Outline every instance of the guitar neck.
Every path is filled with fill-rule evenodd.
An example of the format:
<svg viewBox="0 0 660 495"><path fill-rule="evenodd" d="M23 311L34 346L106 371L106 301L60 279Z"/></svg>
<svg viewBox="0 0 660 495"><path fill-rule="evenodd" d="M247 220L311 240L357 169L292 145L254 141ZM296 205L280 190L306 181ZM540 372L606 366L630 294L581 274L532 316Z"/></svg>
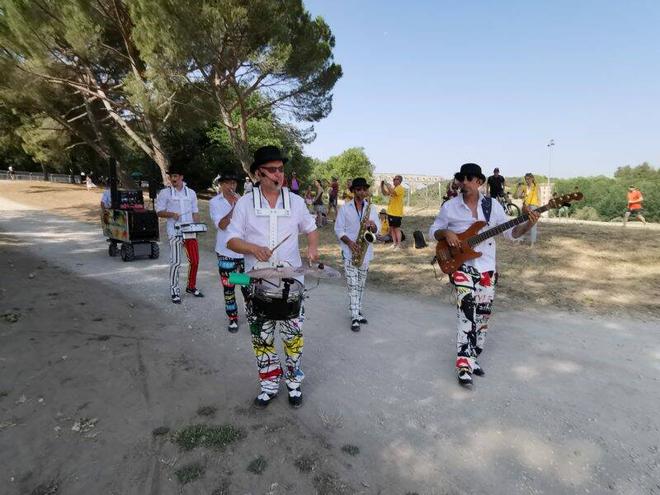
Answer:
<svg viewBox="0 0 660 495"><path fill-rule="evenodd" d="M467 241L469 245L473 247L488 239L506 231L530 219L526 213L518 217L509 221L487 230L479 234L469 238ZM549 209L548 204L538 208L535 211L539 213L543 213Z"/></svg>

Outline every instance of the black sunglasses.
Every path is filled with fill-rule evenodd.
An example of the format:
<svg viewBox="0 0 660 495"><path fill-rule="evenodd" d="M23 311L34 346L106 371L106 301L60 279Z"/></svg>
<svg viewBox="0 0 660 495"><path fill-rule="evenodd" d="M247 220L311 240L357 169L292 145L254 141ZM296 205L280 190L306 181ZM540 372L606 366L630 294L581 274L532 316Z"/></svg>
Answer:
<svg viewBox="0 0 660 495"><path fill-rule="evenodd" d="M460 182L463 182L464 180L471 181L477 176L469 174L456 173L454 176L455 179Z"/></svg>

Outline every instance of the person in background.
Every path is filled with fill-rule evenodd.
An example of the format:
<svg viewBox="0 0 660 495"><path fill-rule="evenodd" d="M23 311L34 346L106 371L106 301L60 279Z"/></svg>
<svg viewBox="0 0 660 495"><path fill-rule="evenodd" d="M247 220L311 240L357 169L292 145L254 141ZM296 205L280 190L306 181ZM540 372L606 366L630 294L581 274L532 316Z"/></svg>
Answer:
<svg viewBox="0 0 660 495"><path fill-rule="evenodd" d="M487 180L487 195L491 197L496 199L504 196L504 194L506 183L505 179L500 173L499 168L494 168L493 174Z"/></svg>
<svg viewBox="0 0 660 495"><path fill-rule="evenodd" d="M335 213L334 218L336 218L338 213L337 206L339 191L339 185L337 177L332 177L332 180L328 189L328 205L327 214L329 219L330 213L333 208Z"/></svg>
<svg viewBox="0 0 660 495"><path fill-rule="evenodd" d="M219 190L218 194L209 201L209 214L217 230L215 250L218 262L218 268L224 295L225 312L228 318L228 331L235 334L239 329L238 308L235 293L235 285L229 282L230 273L244 273L244 256L227 248L227 232L235 206L240 197L236 190L238 177L232 172L224 172L214 180ZM247 297L247 289L242 287L244 298Z"/></svg>
<svg viewBox="0 0 660 495"><path fill-rule="evenodd" d="M317 178L314 182L315 187L313 204L314 212L316 216L316 223L317 227L321 227L325 225L327 220L326 211L323 199L324 191L322 181Z"/></svg>
<svg viewBox="0 0 660 495"><path fill-rule="evenodd" d="M243 193L246 194L252 191L253 185L251 178L248 176L245 177L244 188Z"/></svg>
<svg viewBox="0 0 660 495"><path fill-rule="evenodd" d="M293 170L290 184L290 188L291 192L297 195L299 195L300 187L300 183L297 177L297 175L295 171L294 172Z"/></svg>
<svg viewBox="0 0 660 495"><path fill-rule="evenodd" d="M313 208L314 194L313 194L311 186L307 186L307 188L304 195L305 204L307 205L309 211L313 213Z"/></svg>
<svg viewBox="0 0 660 495"><path fill-rule="evenodd" d="M393 241L389 232L389 225L387 213L386 209L382 208L378 215L380 225L379 228L379 232L376 236L376 238L379 242L388 243Z"/></svg>
<svg viewBox="0 0 660 495"><path fill-rule="evenodd" d="M186 292L198 298L205 296L196 288L196 280L199 263L199 249L197 239L184 239L176 233L175 225L179 223L186 223L199 222L200 217L196 193L186 185L182 168L172 165L167 172L171 185L161 190L156 198L155 207L158 217L167 219L167 232L170 248L170 269L169 273L170 283L170 292L172 303L181 304L181 298L179 286L179 271L181 264L181 251L183 246L189 262L188 281Z"/></svg>
<svg viewBox="0 0 660 495"><path fill-rule="evenodd" d="M381 181L381 190L382 194L390 197L387 209L388 219L390 229L390 233L393 243L392 249L400 249L402 240L401 229L402 220L404 209L404 198L405 192L402 184L402 175L396 175L393 179L393 186L385 181Z"/></svg>
<svg viewBox="0 0 660 495"><path fill-rule="evenodd" d="M642 204L644 200L642 193L636 186L632 185L629 188L627 195L627 210L624 215L623 223L623 227L625 227L630 216L633 215L636 219L640 221L646 226L646 221L643 215L644 210Z"/></svg>
<svg viewBox="0 0 660 495"><path fill-rule="evenodd" d="M523 213L527 213L531 210L535 210L540 206L539 189L534 176L532 173L527 173L524 178L525 182L518 184L517 196L523 198ZM535 222L529 231L530 239L530 246L533 247L537 239L537 225Z"/></svg>

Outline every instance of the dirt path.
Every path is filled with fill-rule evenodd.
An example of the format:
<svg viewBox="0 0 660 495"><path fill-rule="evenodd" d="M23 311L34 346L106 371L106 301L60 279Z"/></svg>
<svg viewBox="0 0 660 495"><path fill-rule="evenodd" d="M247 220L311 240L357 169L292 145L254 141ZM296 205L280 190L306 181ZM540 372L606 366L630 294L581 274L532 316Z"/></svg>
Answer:
<svg viewBox="0 0 660 495"><path fill-rule="evenodd" d="M181 308L168 303L165 260L125 263L106 255L106 245L97 228L65 218L17 209L15 204L1 203L0 243L3 280L0 305L0 383L0 484L11 493L106 494L235 493L311 494L606 493L660 493L659 420L655 412L660 399L660 346L657 321L602 320L559 312L497 312L491 338L482 363L488 373L471 392L458 388L453 373L453 309L445 302L368 291L366 309L370 322L359 335L348 331L345 292L341 284L324 284L312 291L306 305L305 406L294 412L280 399L264 412L249 408L257 388L250 341L245 325L236 336L226 332L212 253L202 252L200 284L208 296L202 300L185 299ZM201 448L183 452L168 435L153 437L152 430L164 425L173 432L194 424L231 425L243 434L223 451ZM205 473L197 480L182 486L175 472L196 462ZM195 475L194 466L179 475Z"/></svg>

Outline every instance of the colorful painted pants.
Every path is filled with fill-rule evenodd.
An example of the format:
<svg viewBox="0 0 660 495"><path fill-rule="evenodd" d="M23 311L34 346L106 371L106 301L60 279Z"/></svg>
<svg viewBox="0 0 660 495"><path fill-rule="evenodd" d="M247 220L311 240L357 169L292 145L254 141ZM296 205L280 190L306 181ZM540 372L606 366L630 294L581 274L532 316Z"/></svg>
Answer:
<svg viewBox="0 0 660 495"><path fill-rule="evenodd" d="M218 268L224 293L225 309L227 315L230 321L238 321L238 311L235 294L235 285L229 282L229 277L232 272L244 273L244 258L232 258L220 255L217 255L218 261ZM245 300L247 291L246 287L240 287Z"/></svg>
<svg viewBox="0 0 660 495"><path fill-rule="evenodd" d="M283 321L263 320L251 315L248 301L248 318L260 381L261 391L272 395L278 393L280 379L283 374L287 385L291 389L298 389L304 378L304 374L301 368L301 361L304 343L302 329L304 310L301 306L301 313L297 318ZM274 338L275 328L279 322L279 331L286 357L285 362L285 371L281 368L280 360L275 347Z"/></svg>
<svg viewBox="0 0 660 495"><path fill-rule="evenodd" d="M199 252L197 239L184 239L175 236L169 238L170 252L170 268L169 272L171 295L180 295L178 280L179 282L179 271L181 264L181 249L184 245L189 264L187 288L193 289L196 288L196 279L199 263Z"/></svg>
<svg viewBox="0 0 660 495"><path fill-rule="evenodd" d="M365 290L368 272L368 268L364 269L358 268L352 264L352 260L344 258L344 267L347 284L349 299L349 308L352 320L359 319L362 308L362 300Z"/></svg>
<svg viewBox="0 0 660 495"><path fill-rule="evenodd" d="M474 267L462 265L451 277L457 304L457 356L456 367L473 369L474 362L484 348L492 304L494 298L497 275L495 272L489 272L479 273Z"/></svg>

